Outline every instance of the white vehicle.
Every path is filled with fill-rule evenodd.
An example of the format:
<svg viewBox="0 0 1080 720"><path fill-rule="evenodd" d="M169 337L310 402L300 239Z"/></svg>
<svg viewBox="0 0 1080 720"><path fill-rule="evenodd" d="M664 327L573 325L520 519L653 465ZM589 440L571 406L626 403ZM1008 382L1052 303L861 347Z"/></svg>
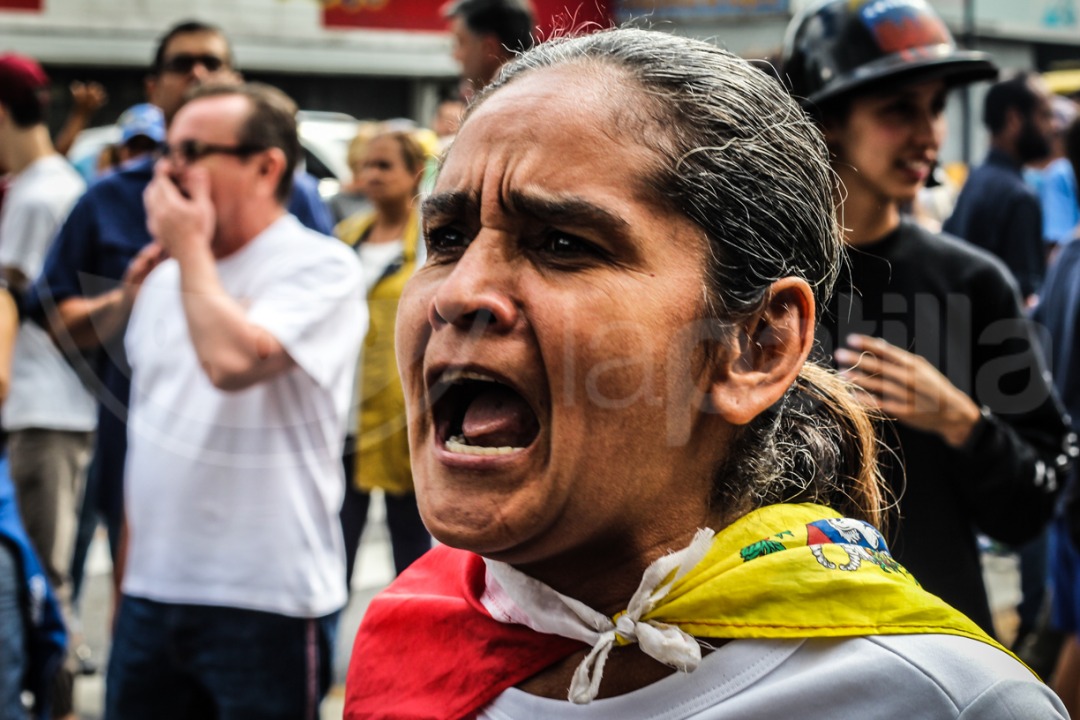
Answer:
<svg viewBox="0 0 1080 720"><path fill-rule="evenodd" d="M360 123L356 118L344 113L312 111L299 111L298 116L298 134L304 150L305 169L319 180L319 194L326 199L338 193L341 185L351 180L352 174L347 161L348 145L356 136Z"/></svg>
<svg viewBox="0 0 1080 720"><path fill-rule="evenodd" d="M345 113L310 111L300 111L297 116L299 136L304 153L304 169L318 179L318 190L324 200L338 193L340 186L351 179L351 172L347 163L347 147L359 128L359 121ZM77 136L68 155L71 161L85 177L93 177L97 158L105 146L120 141L120 128L115 125L87 128Z"/></svg>

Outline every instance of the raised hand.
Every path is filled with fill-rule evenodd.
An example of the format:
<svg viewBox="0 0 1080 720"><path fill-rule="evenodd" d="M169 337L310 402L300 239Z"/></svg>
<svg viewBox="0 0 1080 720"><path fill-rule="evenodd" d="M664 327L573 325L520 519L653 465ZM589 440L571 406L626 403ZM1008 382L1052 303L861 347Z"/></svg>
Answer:
<svg viewBox="0 0 1080 720"><path fill-rule="evenodd" d="M859 388L861 401L912 428L936 433L952 446L960 446L966 441L981 415L977 404L928 361L922 357L891 344L882 339L864 335L851 335L846 338L848 347L836 350L835 358L843 374Z"/></svg>

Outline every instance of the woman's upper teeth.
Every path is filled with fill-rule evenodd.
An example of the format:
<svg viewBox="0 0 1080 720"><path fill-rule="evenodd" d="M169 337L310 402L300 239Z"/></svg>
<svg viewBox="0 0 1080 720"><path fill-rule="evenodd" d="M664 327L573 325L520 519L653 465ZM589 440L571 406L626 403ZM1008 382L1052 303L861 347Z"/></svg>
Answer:
<svg viewBox="0 0 1080 720"><path fill-rule="evenodd" d="M493 377L484 373L470 370L454 370L448 371L442 375L439 381L444 384L454 384L469 380L487 382L501 382Z"/></svg>

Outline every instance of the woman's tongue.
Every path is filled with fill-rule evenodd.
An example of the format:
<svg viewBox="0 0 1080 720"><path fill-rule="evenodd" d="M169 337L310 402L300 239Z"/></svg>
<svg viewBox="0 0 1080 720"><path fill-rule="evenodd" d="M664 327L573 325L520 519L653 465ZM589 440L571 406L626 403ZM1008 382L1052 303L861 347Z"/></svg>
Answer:
<svg viewBox="0 0 1080 720"><path fill-rule="evenodd" d="M492 385L479 393L471 402L465 413L462 424L462 434L469 445L489 447L526 447L533 441L537 431L537 421L530 407L516 392L504 386Z"/></svg>

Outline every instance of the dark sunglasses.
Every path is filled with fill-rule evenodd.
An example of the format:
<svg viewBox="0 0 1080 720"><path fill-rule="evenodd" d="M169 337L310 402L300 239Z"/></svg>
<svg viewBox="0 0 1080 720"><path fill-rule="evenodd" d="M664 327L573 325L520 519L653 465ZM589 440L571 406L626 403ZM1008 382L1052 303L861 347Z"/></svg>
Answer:
<svg viewBox="0 0 1080 720"><path fill-rule="evenodd" d="M161 67L162 71L172 73L185 74L191 72L196 64L201 64L208 72L215 72L219 70L225 65L225 60L212 54L196 55L185 53L180 53L165 60Z"/></svg>
<svg viewBox="0 0 1080 720"><path fill-rule="evenodd" d="M159 151L160 155L175 162L179 160L187 164L191 164L209 155L216 154L222 154L245 158L268 149L263 145L243 144L232 146L205 143L197 140L189 139L173 144L163 144Z"/></svg>

